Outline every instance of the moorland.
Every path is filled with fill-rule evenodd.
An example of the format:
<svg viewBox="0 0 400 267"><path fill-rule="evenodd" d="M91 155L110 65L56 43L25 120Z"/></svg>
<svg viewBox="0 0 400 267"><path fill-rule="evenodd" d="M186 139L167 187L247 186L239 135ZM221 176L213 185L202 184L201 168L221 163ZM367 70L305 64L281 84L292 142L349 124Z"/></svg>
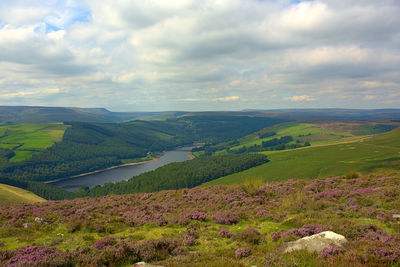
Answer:
<svg viewBox="0 0 400 267"><path fill-rule="evenodd" d="M400 205L399 201L400 157L400 110L344 110L340 109L304 110L249 110L238 112L191 112L115 113L102 109L23 107L0 107L4 114L0 118L0 264L7 266L67 266L106 265L129 266L138 261L145 261L167 266L272 266L398 266L400 262ZM44 182L131 162L139 162L155 159L166 150L197 143L192 152L195 158L187 161L172 163L124 181L99 185L70 192ZM343 235L349 242L344 246L316 252L304 250L284 254L283 248L291 241L328 230Z"/></svg>

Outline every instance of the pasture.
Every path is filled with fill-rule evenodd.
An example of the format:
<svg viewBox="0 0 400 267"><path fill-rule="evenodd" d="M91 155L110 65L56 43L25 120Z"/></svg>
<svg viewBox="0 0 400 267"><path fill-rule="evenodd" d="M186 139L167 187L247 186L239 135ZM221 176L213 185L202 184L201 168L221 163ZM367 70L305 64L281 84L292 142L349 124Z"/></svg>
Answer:
<svg viewBox="0 0 400 267"><path fill-rule="evenodd" d="M19 124L3 126L0 127L0 148L12 149L16 155L9 160L12 162L21 161L30 158L33 154L38 152L51 146L56 142L61 141L65 130L70 126L60 123L51 123L47 124Z"/></svg>
<svg viewBox="0 0 400 267"><path fill-rule="evenodd" d="M355 171L363 173L380 172L388 173L400 170L400 129L396 129L388 133L376 135L368 140L362 140L351 142L336 144L328 144L308 147L292 150L261 152L268 155L270 162L250 169L214 180L203 185L230 184L239 184L247 180L261 179L263 181L283 180L293 178L309 178L326 177L345 174L349 172Z"/></svg>

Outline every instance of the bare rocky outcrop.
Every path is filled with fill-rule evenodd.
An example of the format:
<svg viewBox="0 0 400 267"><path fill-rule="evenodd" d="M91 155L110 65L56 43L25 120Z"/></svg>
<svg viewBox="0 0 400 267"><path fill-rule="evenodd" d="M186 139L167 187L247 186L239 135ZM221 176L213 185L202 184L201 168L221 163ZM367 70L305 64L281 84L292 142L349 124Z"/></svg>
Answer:
<svg viewBox="0 0 400 267"><path fill-rule="evenodd" d="M325 231L320 233L305 237L292 242L288 242L284 250L285 253L294 251L299 250L306 249L311 252L320 252L324 249L329 247L334 246L340 247L348 241L344 236L331 231Z"/></svg>

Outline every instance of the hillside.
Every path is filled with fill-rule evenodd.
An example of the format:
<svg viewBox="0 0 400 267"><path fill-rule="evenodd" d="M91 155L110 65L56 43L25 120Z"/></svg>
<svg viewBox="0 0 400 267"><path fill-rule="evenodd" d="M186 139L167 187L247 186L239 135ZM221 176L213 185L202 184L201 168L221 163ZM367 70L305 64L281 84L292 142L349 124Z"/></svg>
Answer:
<svg viewBox="0 0 400 267"><path fill-rule="evenodd" d="M34 154L31 150L18 151L24 147L13 148L20 160L23 155L26 160L22 161L15 160L15 156L11 155L5 151L0 171L3 176L15 179L24 179L42 181L65 177L82 173L93 171L128 162L144 161L153 158L165 150L180 146L197 142L220 142L245 136L262 128L283 122L283 120L263 117L231 116L190 116L174 119L146 121L137 120L125 123L103 123L67 122L60 126L66 128L61 141L40 151L36 149ZM42 144L37 142L32 136L48 134L44 132L36 131L30 135L26 134L14 135L14 139L18 139L19 144L32 143L38 147ZM18 124L10 126L3 126L3 129L24 128L26 124ZM41 127L42 124L29 124L33 127Z"/></svg>
<svg viewBox="0 0 400 267"><path fill-rule="evenodd" d="M7 266L17 263L21 266L38 266L103 265L130 266L135 262L144 261L163 266L380 266L397 266L400 262L400 231L398 219L400 215L400 174L390 176L372 175L359 177L353 174L323 179L303 179L263 184L258 180L238 186L219 186L130 195L113 195L95 199L89 198L46 202L21 206L15 205L5 206L0 209L0 265ZM317 253L304 250L290 253L283 253L286 242L327 230L343 235L349 242L341 248L336 248Z"/></svg>
<svg viewBox="0 0 400 267"><path fill-rule="evenodd" d="M92 108L58 107L25 106L0 106L0 125L4 124L27 123L50 123L70 121L93 122L123 122L142 117L148 117L150 118L155 115L158 117L168 117L168 115L161 112L112 112L104 108Z"/></svg>
<svg viewBox="0 0 400 267"><path fill-rule="evenodd" d="M375 136L368 139L361 138L361 139L346 140L341 143L327 143L293 150L273 151L264 152L270 160L269 163L248 170L243 172L231 175L206 183L206 185L227 184L237 184L249 179L261 179L264 181L280 180L292 178L309 178L326 177L334 175L338 175L352 171L358 171L363 173L380 172L389 173L393 170L398 171L400 168L400 128L393 131Z"/></svg>
<svg viewBox="0 0 400 267"><path fill-rule="evenodd" d="M27 203L25 204L45 201L46 200L28 191L16 187L3 184L0 184L0 205L9 204L20 204Z"/></svg>

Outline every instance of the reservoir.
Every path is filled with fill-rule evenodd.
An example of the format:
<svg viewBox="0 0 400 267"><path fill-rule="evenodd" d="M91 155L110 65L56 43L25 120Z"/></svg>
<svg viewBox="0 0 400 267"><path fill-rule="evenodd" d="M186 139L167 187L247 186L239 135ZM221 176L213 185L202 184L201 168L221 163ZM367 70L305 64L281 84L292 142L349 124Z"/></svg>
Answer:
<svg viewBox="0 0 400 267"><path fill-rule="evenodd" d="M52 185L57 186L66 190L73 191L87 186L91 188L97 185L102 185L107 182L117 182L122 180L126 180L142 173L149 171L154 170L164 165L174 162L181 162L190 159L188 152L191 152L192 146L189 147L184 147L169 151L166 151L158 160L151 162L140 164L139 165L125 166L120 167L103 171L98 173L86 175L81 177L73 178L51 183Z"/></svg>

